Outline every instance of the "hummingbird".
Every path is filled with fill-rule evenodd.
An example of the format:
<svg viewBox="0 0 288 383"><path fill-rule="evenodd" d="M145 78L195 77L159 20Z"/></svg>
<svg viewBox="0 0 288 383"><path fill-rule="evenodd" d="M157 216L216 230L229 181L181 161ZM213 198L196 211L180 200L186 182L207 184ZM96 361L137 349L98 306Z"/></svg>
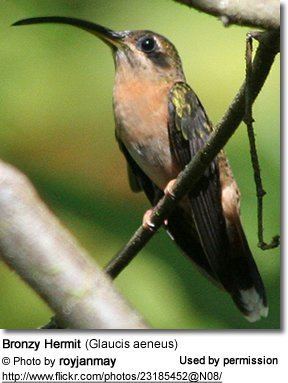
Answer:
<svg viewBox="0 0 288 383"><path fill-rule="evenodd" d="M58 16L22 19L12 25L16 26L43 23L59 23L72 25L89 32L99 38L111 48L115 65L115 82L113 92L113 105L115 120L115 133L119 146L127 161L128 177L130 186L133 192L144 191L153 208L164 194L172 194L173 184L178 175L205 144L213 131L213 127L200 100L186 81L179 55L173 44L163 36L148 30L135 30L115 31L97 24L80 19ZM253 322L268 315L268 308L265 288L247 241L240 219L240 192L223 149L213 161L197 183L193 190L180 201L164 223L164 227L181 250L213 282L228 293L247 320ZM153 230L153 226L149 218L152 210L150 208L143 217L143 225Z"/></svg>

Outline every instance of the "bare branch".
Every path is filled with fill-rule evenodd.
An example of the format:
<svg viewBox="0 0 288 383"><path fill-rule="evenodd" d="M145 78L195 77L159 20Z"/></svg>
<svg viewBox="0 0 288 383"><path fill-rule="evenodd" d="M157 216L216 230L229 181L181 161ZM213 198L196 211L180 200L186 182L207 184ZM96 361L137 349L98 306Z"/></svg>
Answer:
<svg viewBox="0 0 288 383"><path fill-rule="evenodd" d="M69 328L96 329L108 328L113 329L137 329L146 328L143 321L128 305L113 286L111 281L88 256L68 232L58 221L41 201L27 178L14 168L0 161L0 253L5 262L11 266L34 290L38 292L56 313L58 322Z"/></svg>
<svg viewBox="0 0 288 383"><path fill-rule="evenodd" d="M266 192L263 187L260 165L257 152L256 143L253 124L254 122L252 111L251 88L251 82L253 78L252 67L253 39L253 35L248 32L246 40L246 77L245 100L245 115L243 120L247 127L247 131L249 140L251 161L253 167L254 179L256 188L257 204L258 237L258 247L263 250L267 250L272 249L280 245L280 237L281 236L277 235L273 237L270 243L266 243L264 240L263 209L263 199L266 194Z"/></svg>
<svg viewBox="0 0 288 383"><path fill-rule="evenodd" d="M174 186L172 191L175 197L173 200L168 194L161 199L154 209L151 219L155 229L154 232L141 226L135 233L124 247L106 267L107 273L114 278L124 269L152 237L172 211L178 201L193 188L205 170L234 133L244 117L245 113L245 92L246 86L244 82L221 121L202 150L197 153L186 168L180 173ZM256 33L252 36L260 42L253 62L251 83L250 90L251 103L254 102L264 83L268 75L276 55L279 51L279 31Z"/></svg>
<svg viewBox="0 0 288 383"><path fill-rule="evenodd" d="M280 1L278 0L233 0L174 0L180 3L187 5L198 10L220 18L226 27L227 25L233 24L266 29L268 30L280 28Z"/></svg>

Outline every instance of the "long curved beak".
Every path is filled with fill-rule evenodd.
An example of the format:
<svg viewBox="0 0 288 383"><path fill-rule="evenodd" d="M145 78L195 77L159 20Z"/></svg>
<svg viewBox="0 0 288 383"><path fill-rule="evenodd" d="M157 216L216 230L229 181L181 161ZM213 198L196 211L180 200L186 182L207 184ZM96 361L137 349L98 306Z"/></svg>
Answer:
<svg viewBox="0 0 288 383"><path fill-rule="evenodd" d="M53 16L49 17L40 17L24 19L18 21L12 24L12 26L17 26L33 24L48 23L55 23L68 24L79 28L87 31L98 37L102 40L107 44L113 48L118 48L123 44L123 40L127 33L125 32L117 32L109 29L100 25L90 22L81 19L57 16Z"/></svg>

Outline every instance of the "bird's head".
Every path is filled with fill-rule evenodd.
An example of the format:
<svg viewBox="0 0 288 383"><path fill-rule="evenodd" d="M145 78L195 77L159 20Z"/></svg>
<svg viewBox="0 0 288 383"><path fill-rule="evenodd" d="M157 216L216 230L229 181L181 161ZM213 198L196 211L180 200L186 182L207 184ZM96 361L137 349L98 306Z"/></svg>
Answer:
<svg viewBox="0 0 288 383"><path fill-rule="evenodd" d="M99 38L112 48L114 56L116 68L128 71L133 71L138 74L150 76L150 78L179 81L184 79L181 61L177 51L173 44L167 39L160 35L150 31L115 31L94 23L78 19L65 17L53 16L51 17L40 17L21 20L13 24L14 26L43 23L59 23L72 25L85 30L91 33Z"/></svg>

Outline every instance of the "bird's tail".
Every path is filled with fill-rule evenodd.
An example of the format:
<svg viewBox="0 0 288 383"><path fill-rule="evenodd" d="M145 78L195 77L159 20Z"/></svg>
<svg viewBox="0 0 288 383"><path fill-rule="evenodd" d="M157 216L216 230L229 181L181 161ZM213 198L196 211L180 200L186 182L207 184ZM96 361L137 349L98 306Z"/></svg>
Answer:
<svg viewBox="0 0 288 383"><path fill-rule="evenodd" d="M236 305L244 315L249 322L254 322L268 315L268 308L266 292L264 285L256 264L254 260L241 224L240 219L238 219L234 224L234 226L229 228L230 254L230 261L227 265L227 271L232 278L229 278L230 282L227 286L224 286L231 295Z"/></svg>
<svg viewBox="0 0 288 383"><path fill-rule="evenodd" d="M182 208L176 208L168 220L168 230L177 244L184 252L199 268L207 276L215 282L217 286L223 287L231 296L236 305L248 321L254 322L268 315L268 310L266 294L263 282L255 262L252 255L239 218L229 229L229 240L228 249L223 249L223 256L217 259L217 264L213 264L213 260L208 260L204 250L195 233L195 228L191 222L191 218Z"/></svg>

